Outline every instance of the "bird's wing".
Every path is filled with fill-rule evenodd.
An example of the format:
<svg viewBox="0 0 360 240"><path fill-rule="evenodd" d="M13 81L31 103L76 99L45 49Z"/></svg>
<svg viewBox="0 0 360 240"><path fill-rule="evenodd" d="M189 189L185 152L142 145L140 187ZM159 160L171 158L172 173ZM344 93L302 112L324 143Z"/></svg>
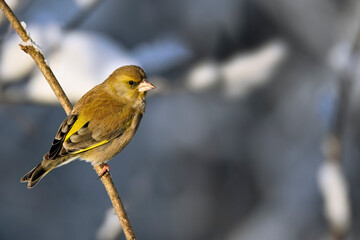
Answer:
<svg viewBox="0 0 360 240"><path fill-rule="evenodd" d="M77 114L71 114L66 118L60 126L58 131L54 139L51 147L49 151L44 157L44 158L51 159L55 159L59 154L62 149L62 147L64 140L66 136L77 120L78 117Z"/></svg>
<svg viewBox="0 0 360 240"><path fill-rule="evenodd" d="M105 100L97 103L97 106L90 111L71 114L64 120L59 129L48 154L44 155L46 159L54 159L60 156L64 156L68 155L81 153L102 145L122 135L131 125L136 113L135 109L127 106L127 104L119 102L116 103Z"/></svg>

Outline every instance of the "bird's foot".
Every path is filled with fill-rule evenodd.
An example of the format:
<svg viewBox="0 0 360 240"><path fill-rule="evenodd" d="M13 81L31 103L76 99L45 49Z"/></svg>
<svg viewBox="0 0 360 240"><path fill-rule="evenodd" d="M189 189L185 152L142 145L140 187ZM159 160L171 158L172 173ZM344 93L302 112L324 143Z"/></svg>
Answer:
<svg viewBox="0 0 360 240"><path fill-rule="evenodd" d="M110 168L108 164L106 163L104 163L102 169L99 174L98 179L102 178L104 175L110 172Z"/></svg>

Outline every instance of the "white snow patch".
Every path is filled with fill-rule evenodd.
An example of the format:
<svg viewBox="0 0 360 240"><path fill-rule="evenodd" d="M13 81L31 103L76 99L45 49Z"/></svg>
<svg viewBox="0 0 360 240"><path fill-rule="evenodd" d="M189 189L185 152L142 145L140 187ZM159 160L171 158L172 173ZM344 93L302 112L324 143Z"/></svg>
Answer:
<svg viewBox="0 0 360 240"><path fill-rule="evenodd" d="M219 79L219 69L217 65L217 64L212 61L207 61L196 65L188 74L187 81L187 86L192 90L199 91L203 91L207 90L212 87L215 86Z"/></svg>
<svg viewBox="0 0 360 240"><path fill-rule="evenodd" d="M116 216L114 208L111 208L106 211L104 219L102 224L98 230L96 235L96 239L99 240L117 240L122 230L122 228L117 215Z"/></svg>
<svg viewBox="0 0 360 240"><path fill-rule="evenodd" d="M288 51L287 46L284 42L278 40L274 40L255 50L247 53L240 52L231 58L221 63L218 63L210 61L205 61L197 65L189 71L187 78L187 86L192 90L198 91L207 90L219 83L222 88L225 96L232 98L242 97L255 88L265 84L271 77L283 61L286 56Z"/></svg>
<svg viewBox="0 0 360 240"><path fill-rule="evenodd" d="M132 64L139 65L137 61L132 58L125 48L114 42L110 39L102 35L83 31L75 31L64 35L61 44L55 52L48 58L49 64L68 97L72 102L76 102L78 99L94 86L102 82L116 69L121 66ZM27 96L33 101L37 102L58 104L58 101L40 71L36 71L26 88Z"/></svg>
<svg viewBox="0 0 360 240"><path fill-rule="evenodd" d="M5 38L3 44L1 45L0 66L0 81L5 82L11 82L15 81L20 80L31 72L34 68L35 64L31 57L27 54L20 50L18 45L19 41L19 36L16 34L11 34ZM33 37L34 40L41 45L44 52L57 45L61 38L61 30L59 26L55 24L48 24L43 26L35 25L28 25L27 28ZM29 43L23 43L26 44L31 44Z"/></svg>
<svg viewBox="0 0 360 240"><path fill-rule="evenodd" d="M25 22L23 21L21 21L21 25L26 31L27 26Z"/></svg>
<svg viewBox="0 0 360 240"><path fill-rule="evenodd" d="M104 1L102 0L74 0L75 2L81 9L85 9L91 6L97 2L98 1Z"/></svg>
<svg viewBox="0 0 360 240"><path fill-rule="evenodd" d="M42 52L39 46L30 38L28 38L30 39L25 42L24 41L20 42L20 45L23 46L27 46L32 47L38 52L42 54Z"/></svg>
<svg viewBox="0 0 360 240"><path fill-rule="evenodd" d="M222 79L224 79L225 94L229 97L241 97L255 87L265 84L270 78L279 65L285 57L287 53L287 47L285 43L281 41L273 41L256 50L245 54L243 53L239 53L232 58L225 62L220 67L220 72Z"/></svg>
<svg viewBox="0 0 360 240"><path fill-rule="evenodd" d="M325 161L319 170L318 175L318 180L319 186L325 202L324 208L325 214L332 227L339 231L343 232L347 230L349 226L350 222L349 196L347 183L341 168L340 164L334 161Z"/></svg>
<svg viewBox="0 0 360 240"><path fill-rule="evenodd" d="M21 25L24 29L25 30L27 35L29 38L30 39L25 42L24 41L20 42L21 47L22 46L26 46L33 47L36 51L41 53L42 54L40 47L35 43L31 37L29 32L27 30L27 26L25 22L23 21L22 20Z"/></svg>

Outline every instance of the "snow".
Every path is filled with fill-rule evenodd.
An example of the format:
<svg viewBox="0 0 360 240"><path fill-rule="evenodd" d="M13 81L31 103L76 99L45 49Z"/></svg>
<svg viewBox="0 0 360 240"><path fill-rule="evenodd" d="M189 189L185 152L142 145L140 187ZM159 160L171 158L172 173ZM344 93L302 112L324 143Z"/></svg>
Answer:
<svg viewBox="0 0 360 240"><path fill-rule="evenodd" d="M283 42L278 40L274 40L252 51L246 52L239 52L232 57L221 63L217 63L207 60L195 66L188 74L187 85L191 90L200 91L208 89L217 84L221 84L224 95L230 98L235 98L242 97L253 89L266 83L273 75L278 67L284 60L288 52L286 44Z"/></svg>
<svg viewBox="0 0 360 240"><path fill-rule="evenodd" d="M277 40L268 43L256 50L248 53L239 53L224 63L220 67L220 73L223 79L224 79L225 95L231 98L242 96L253 88L266 83L270 78L278 66L286 56L287 52L287 48L286 44Z"/></svg>
<svg viewBox="0 0 360 240"><path fill-rule="evenodd" d="M35 68L35 64L31 57L27 54L20 50L18 45L19 41L19 37L16 33L6 36L1 47L0 64L0 81L5 83L22 80L25 77ZM43 26L30 24L26 26L28 32L31 32L32 39L38 43L42 48L45 53L59 43L62 32L59 26L55 24L47 24ZM22 43L26 45L31 43Z"/></svg>
<svg viewBox="0 0 360 240"><path fill-rule="evenodd" d="M40 47L33 41L31 37L29 32L28 32L26 28L27 28L27 26L25 22L23 20L21 23L22 28L23 27L27 34L29 38L26 42L23 41L19 44L22 46L26 46L33 47L36 51L41 53L42 54Z"/></svg>
<svg viewBox="0 0 360 240"><path fill-rule="evenodd" d="M139 64L136 60L132 58L129 52L123 47L102 35L84 31L74 31L66 34L65 33L60 45L52 55L48 57L49 64L68 97L73 102L75 102L90 89L96 85L102 82L116 69L121 66L131 64ZM58 101L40 72L38 70L31 78L29 84L25 87L25 92L29 99L36 102L49 103L57 104Z"/></svg>
<svg viewBox="0 0 360 240"><path fill-rule="evenodd" d="M57 39L54 39L44 34L39 36L40 42L44 43L46 49L54 49L47 55L47 61L61 85L71 101L75 102L90 89L96 85L104 81L114 70L121 66L126 65L133 64L142 66L149 75L155 72L163 72L182 64L191 58L191 53L180 41L173 38L164 39L160 38L151 42L142 44L131 51L120 45L109 38L99 33L84 31L61 32L52 30ZM11 55L14 49L5 49L3 57L6 61L0 64L0 74L5 80L9 81L23 77L30 73L32 69L36 69L26 86L22 88L15 87L7 90L7 94L16 97L21 97L26 96L26 100L57 105L58 101L42 75L36 68L31 58L25 54L21 53L18 60ZM20 63L21 69L16 68L19 59L24 62L23 57L28 63ZM22 43L22 45L29 45L34 46L32 40ZM14 44L13 39L10 39L7 44ZM36 27L32 31L37 34Z"/></svg>
<svg viewBox="0 0 360 240"><path fill-rule="evenodd" d="M80 8L84 9L89 7L94 4L98 1L103 1L101 0L74 0L74 1Z"/></svg>
<svg viewBox="0 0 360 240"><path fill-rule="evenodd" d="M105 216L103 222L97 232L96 237L97 240L113 240L118 239L120 234L122 230L122 228L117 215L116 216L114 208L110 208L105 212Z"/></svg>
<svg viewBox="0 0 360 240"><path fill-rule="evenodd" d="M32 47L38 52L42 54L43 54L39 46L30 38L30 39L25 42L24 41L20 42L20 45L23 46L27 46Z"/></svg>
<svg viewBox="0 0 360 240"><path fill-rule="evenodd" d="M212 87L218 82L219 78L219 71L218 67L216 63L212 61L206 61L199 64L192 68L188 74L187 81L187 86L192 90L199 91L203 91L207 90Z"/></svg>
<svg viewBox="0 0 360 240"><path fill-rule="evenodd" d="M27 25L26 24L24 21L21 21L21 26L26 30Z"/></svg>
<svg viewBox="0 0 360 240"><path fill-rule="evenodd" d="M341 167L338 162L332 161L325 161L319 170L318 179L320 189L324 198L325 204L324 208L325 214L332 227L342 232L346 231L349 227L350 221L349 196L347 183L342 171Z"/></svg>

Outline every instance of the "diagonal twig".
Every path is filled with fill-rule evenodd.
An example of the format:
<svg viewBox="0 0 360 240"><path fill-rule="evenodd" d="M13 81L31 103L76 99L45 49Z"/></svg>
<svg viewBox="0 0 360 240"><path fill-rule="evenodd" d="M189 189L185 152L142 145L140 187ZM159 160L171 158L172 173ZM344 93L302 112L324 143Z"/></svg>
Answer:
<svg viewBox="0 0 360 240"><path fill-rule="evenodd" d="M45 59L40 50L32 40L22 25L16 17L10 8L4 0L0 0L0 8L10 22L12 26L18 34L23 41L20 45L23 51L27 53L31 56L38 66L40 70L48 82L58 99L67 114L71 113L72 107L70 102L49 66L47 64ZM110 174L105 174L101 179L109 196L120 221L125 235L127 240L135 239L135 235L128 218L125 210L121 201L118 193L114 185ZM98 175L99 175L103 165L93 165L94 168Z"/></svg>

